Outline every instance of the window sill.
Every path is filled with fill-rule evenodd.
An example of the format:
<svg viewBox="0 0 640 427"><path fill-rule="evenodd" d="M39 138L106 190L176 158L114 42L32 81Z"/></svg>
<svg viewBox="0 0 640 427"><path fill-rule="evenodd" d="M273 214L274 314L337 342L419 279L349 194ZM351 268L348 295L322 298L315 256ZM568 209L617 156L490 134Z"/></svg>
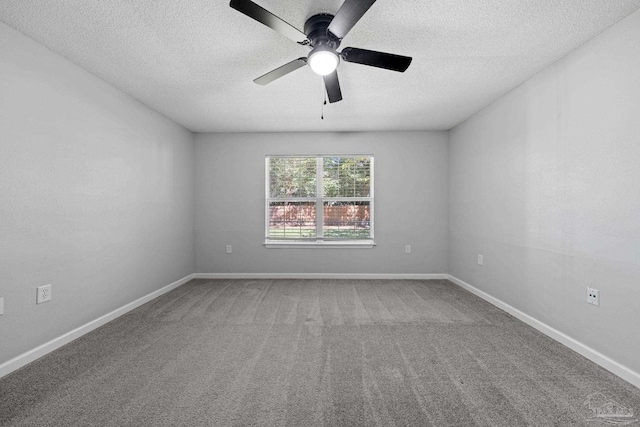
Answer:
<svg viewBox="0 0 640 427"><path fill-rule="evenodd" d="M320 248L325 249L370 249L375 246L375 242L371 240L353 240L349 241L325 241L303 242L268 241L264 243L264 246L269 249L316 249Z"/></svg>

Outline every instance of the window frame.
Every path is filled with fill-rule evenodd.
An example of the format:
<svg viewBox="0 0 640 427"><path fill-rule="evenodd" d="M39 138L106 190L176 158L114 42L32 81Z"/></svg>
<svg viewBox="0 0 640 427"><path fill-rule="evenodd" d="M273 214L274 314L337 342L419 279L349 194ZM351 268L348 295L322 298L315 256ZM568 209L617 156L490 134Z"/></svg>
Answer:
<svg viewBox="0 0 640 427"><path fill-rule="evenodd" d="M351 154L317 155L276 155L265 155L265 188L264 197L265 209L264 214L265 226L264 247L269 248L371 248L375 247L374 234L374 154ZM316 158L316 192L315 197L304 197L272 198L270 192L270 158ZM323 163L325 158L361 158L366 157L370 159L369 168L369 197L324 197L323 175L324 170ZM270 202L315 202L316 216L316 237L305 239L274 239L269 237L270 211ZM360 202L369 202L369 220L370 238L325 238L323 229L324 219L324 203L333 201Z"/></svg>

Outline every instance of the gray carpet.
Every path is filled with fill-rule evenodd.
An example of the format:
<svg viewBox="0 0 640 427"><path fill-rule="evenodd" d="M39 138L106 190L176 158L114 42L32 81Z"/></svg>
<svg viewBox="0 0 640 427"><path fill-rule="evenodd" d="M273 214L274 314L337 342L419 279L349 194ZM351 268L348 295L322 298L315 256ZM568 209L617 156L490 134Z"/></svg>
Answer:
<svg viewBox="0 0 640 427"><path fill-rule="evenodd" d="M640 390L487 303L447 281L247 280L195 280L80 338L0 380L0 425L31 426L386 426L539 426L604 425L604 419L589 421L595 407L605 400L639 413Z"/></svg>

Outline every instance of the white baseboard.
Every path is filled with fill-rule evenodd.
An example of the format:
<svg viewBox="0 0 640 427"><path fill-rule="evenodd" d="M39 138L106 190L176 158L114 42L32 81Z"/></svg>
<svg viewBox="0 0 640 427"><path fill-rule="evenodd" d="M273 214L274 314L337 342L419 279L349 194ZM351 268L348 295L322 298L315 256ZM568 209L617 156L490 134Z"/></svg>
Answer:
<svg viewBox="0 0 640 427"><path fill-rule="evenodd" d="M351 279L356 280L360 279L369 280L381 279L392 280L417 280L446 279L450 278L448 274L376 274L342 273L195 273L192 278L201 279Z"/></svg>
<svg viewBox="0 0 640 427"><path fill-rule="evenodd" d="M43 356L64 345L109 322L146 303L178 287L192 279L194 275L191 274L149 294L138 299L81 326L10 360L0 364L0 378Z"/></svg>
<svg viewBox="0 0 640 427"><path fill-rule="evenodd" d="M623 365L567 335L496 298L453 276L447 275L450 281L476 295L488 302L508 313L558 342L564 345L635 386L640 388L640 374Z"/></svg>

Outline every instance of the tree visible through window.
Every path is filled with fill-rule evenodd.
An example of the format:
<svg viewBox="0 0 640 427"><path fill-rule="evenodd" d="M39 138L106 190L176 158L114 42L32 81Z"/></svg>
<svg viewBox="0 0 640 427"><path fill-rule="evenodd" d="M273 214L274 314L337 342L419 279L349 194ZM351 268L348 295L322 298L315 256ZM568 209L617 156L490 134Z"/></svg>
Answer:
<svg viewBox="0 0 640 427"><path fill-rule="evenodd" d="M267 156L266 161L266 241L279 241L298 240L302 241L337 240L364 240L373 238L373 156Z"/></svg>

